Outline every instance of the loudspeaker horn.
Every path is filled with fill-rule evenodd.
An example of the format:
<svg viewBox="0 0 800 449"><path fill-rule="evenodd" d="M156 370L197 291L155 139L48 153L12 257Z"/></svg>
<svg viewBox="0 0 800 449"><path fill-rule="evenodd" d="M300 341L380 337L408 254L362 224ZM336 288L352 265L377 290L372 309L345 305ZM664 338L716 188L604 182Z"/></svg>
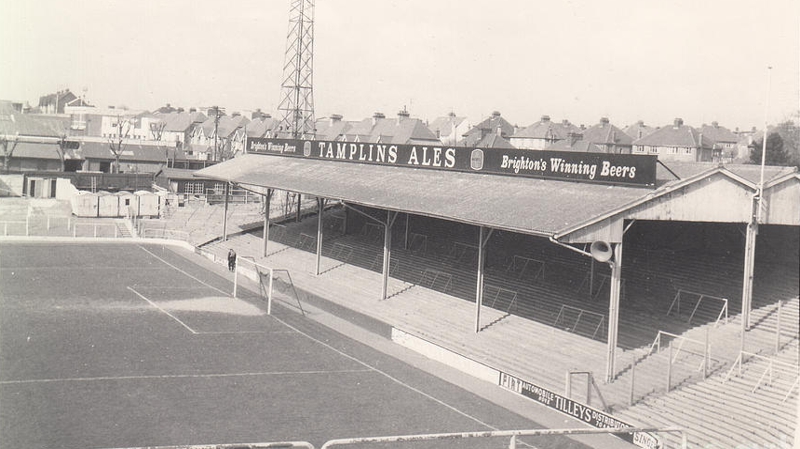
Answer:
<svg viewBox="0 0 800 449"><path fill-rule="evenodd" d="M594 259L600 262L608 262L613 257L613 252L610 244L606 242L602 241L596 241L591 244L590 249L591 254Z"/></svg>

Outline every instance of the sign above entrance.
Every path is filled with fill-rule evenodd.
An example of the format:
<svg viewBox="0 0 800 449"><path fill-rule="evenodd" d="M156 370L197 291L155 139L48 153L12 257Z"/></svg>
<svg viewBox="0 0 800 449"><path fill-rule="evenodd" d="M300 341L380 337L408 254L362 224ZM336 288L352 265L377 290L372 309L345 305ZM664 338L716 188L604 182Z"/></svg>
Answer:
<svg viewBox="0 0 800 449"><path fill-rule="evenodd" d="M246 144L247 153L276 155L311 159L441 170L504 175L533 178L545 178L599 183L654 187L656 179L656 155L611 154L558 151L437 146L433 145L405 145L376 143L321 141L286 139L248 138Z"/></svg>

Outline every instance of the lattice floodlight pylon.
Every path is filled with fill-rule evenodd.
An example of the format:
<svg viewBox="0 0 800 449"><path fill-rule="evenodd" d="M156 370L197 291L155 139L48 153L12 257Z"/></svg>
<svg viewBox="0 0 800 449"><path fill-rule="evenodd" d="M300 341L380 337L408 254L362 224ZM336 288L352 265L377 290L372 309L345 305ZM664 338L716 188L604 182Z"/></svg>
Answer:
<svg viewBox="0 0 800 449"><path fill-rule="evenodd" d="M315 133L315 126L313 92L313 48L314 34L313 30L314 8L314 0L291 0L289 20L289 26L283 71L283 80L281 88L281 99L278 109L281 116L281 121L279 133L279 137L306 138L313 138Z"/></svg>

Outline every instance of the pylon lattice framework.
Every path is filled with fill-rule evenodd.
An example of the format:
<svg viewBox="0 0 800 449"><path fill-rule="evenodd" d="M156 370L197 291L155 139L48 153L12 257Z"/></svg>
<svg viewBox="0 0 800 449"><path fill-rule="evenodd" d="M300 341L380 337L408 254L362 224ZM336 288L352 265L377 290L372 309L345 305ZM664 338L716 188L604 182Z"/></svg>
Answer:
<svg viewBox="0 0 800 449"><path fill-rule="evenodd" d="M283 73L281 99L278 109L281 114L280 137L313 138L315 133L315 126L313 92L313 36L314 0L291 0L289 23L289 28Z"/></svg>

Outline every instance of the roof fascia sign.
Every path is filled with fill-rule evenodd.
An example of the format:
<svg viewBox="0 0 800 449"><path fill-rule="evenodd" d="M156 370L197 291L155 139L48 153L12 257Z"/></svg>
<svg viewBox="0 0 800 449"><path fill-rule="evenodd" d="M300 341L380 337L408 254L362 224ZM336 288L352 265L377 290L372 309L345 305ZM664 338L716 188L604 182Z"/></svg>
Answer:
<svg viewBox="0 0 800 449"><path fill-rule="evenodd" d="M654 187L656 180L656 155L613 154L490 148L454 147L427 145L409 145L373 143L321 141L286 139L248 138L246 142L246 153L379 165L384 165L520 177L554 179L631 186Z"/></svg>

